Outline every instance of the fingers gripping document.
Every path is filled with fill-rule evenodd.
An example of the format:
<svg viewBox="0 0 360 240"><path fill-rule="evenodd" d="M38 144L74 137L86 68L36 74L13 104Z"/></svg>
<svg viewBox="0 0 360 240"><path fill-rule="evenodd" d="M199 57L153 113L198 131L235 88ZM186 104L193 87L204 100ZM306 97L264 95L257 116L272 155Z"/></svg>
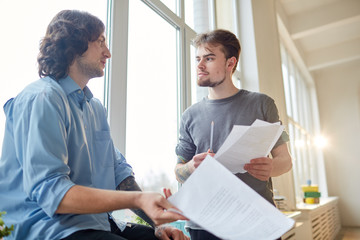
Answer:
<svg viewBox="0 0 360 240"><path fill-rule="evenodd" d="M293 225L294 221L288 218L272 205L234 175L215 159L208 155L202 163L187 180L178 191L168 199L172 204L182 211L182 214L208 231L222 239L231 240L272 240L278 238L290 229Z"/></svg>
<svg viewBox="0 0 360 240"><path fill-rule="evenodd" d="M261 120L257 120L250 126L234 125L232 130L214 157L233 173L242 173L246 172L243 168L245 164L250 162L251 159L267 156L279 138L285 127L277 123L269 123Z"/></svg>

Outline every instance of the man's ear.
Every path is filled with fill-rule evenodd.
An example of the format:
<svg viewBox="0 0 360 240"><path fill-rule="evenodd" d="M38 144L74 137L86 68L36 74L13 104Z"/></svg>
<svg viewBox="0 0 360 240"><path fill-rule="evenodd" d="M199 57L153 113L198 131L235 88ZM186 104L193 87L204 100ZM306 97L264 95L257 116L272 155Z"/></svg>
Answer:
<svg viewBox="0 0 360 240"><path fill-rule="evenodd" d="M228 59L227 62L227 67L231 68L231 71L235 66L237 61L235 57L232 57Z"/></svg>

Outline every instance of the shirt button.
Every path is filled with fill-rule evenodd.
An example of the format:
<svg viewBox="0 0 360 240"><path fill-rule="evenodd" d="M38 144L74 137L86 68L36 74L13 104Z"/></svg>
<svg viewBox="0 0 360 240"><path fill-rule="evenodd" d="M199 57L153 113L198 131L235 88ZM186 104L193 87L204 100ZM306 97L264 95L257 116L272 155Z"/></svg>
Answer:
<svg viewBox="0 0 360 240"><path fill-rule="evenodd" d="M78 94L81 94L81 90L78 90Z"/></svg>

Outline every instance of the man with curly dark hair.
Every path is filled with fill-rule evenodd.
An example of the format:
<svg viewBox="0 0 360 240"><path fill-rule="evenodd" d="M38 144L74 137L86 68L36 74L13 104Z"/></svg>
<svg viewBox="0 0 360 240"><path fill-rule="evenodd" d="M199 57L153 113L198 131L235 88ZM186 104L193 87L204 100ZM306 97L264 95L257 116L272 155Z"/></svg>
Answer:
<svg viewBox="0 0 360 240"><path fill-rule="evenodd" d="M38 58L40 80L30 84L17 96L6 103L4 109L7 119L2 154L0 161L0 209L8 212L4 219L7 224L14 225L14 231L9 239L122 239L188 239L181 231L172 227L164 226L153 228L137 225L115 223L111 216L113 210L129 208L154 227L167 222L185 218L181 215L165 210L173 207L164 197L157 193L142 192L136 183L132 169L123 156L114 146L104 108L99 100L95 99L87 86L90 79L103 76L106 62L111 56L104 36L105 26L98 18L88 13L75 10L65 10L58 13L51 21L41 42Z"/></svg>

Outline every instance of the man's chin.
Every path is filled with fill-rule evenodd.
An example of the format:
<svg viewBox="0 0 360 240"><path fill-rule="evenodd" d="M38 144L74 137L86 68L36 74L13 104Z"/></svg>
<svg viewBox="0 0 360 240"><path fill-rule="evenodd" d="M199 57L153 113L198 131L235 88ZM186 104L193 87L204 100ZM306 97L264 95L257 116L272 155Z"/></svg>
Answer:
<svg viewBox="0 0 360 240"><path fill-rule="evenodd" d="M225 78L217 82L212 82L209 80L197 81L198 86L203 87L215 87L222 84L225 80Z"/></svg>
<svg viewBox="0 0 360 240"><path fill-rule="evenodd" d="M98 70L97 77L103 77L104 75L104 70L103 69L99 71Z"/></svg>
<svg viewBox="0 0 360 240"><path fill-rule="evenodd" d="M210 86L211 83L210 80L198 80L197 82L198 86L202 87L206 87Z"/></svg>

